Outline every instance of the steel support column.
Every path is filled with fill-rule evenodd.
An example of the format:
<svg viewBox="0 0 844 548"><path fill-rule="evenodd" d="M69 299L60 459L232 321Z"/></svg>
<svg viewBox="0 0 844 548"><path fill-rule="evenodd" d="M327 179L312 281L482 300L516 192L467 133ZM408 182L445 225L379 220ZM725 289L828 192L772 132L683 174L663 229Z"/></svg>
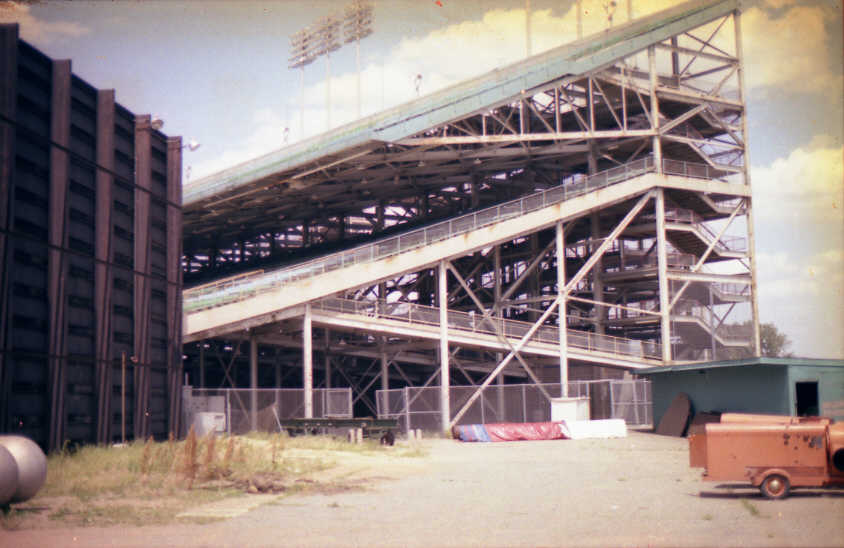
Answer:
<svg viewBox="0 0 844 548"><path fill-rule="evenodd" d="M754 220L752 210L752 198L746 200L747 249L750 265L751 289L751 305L752 311L754 355L761 356L761 340L758 309L757 276L756 269ZM743 65L743 46L741 32L741 12L737 9L733 14L734 24L736 55L738 62L738 72L739 94L741 104L746 106L746 96L745 77ZM742 168L745 184L751 187L750 164L751 166L750 151L748 141L747 116L746 111L742 113L741 123L743 146L743 159Z"/></svg>
<svg viewBox="0 0 844 548"><path fill-rule="evenodd" d="M604 299L603 268L603 260L599 259L596 264L592 274L592 278L593 282L592 287L594 300L603 303ZM590 251L597 248L596 242L601 240L601 226L599 212L595 211L590 216L591 240ZM605 334L605 328L604 315L606 308L602 306L595 305L593 308L595 334Z"/></svg>
<svg viewBox="0 0 844 548"><path fill-rule="evenodd" d="M651 129L655 131L652 140L652 146L655 166L657 173L663 173L661 143L659 133L660 122L659 109L659 105L657 96L658 78L655 55L655 46L648 46L648 56L650 80L650 101L651 123Z"/></svg>
<svg viewBox="0 0 844 548"><path fill-rule="evenodd" d="M199 388L206 388L205 371L204 340L199 340Z"/></svg>
<svg viewBox="0 0 844 548"><path fill-rule="evenodd" d="M380 370L381 388L383 390L389 390L389 362L386 351L385 346L385 341L382 336L380 347L380 360L381 372Z"/></svg>
<svg viewBox="0 0 844 548"><path fill-rule="evenodd" d="M667 273L667 262L664 189L659 187L656 191L656 224L658 275L660 310L661 341L662 345L662 358L665 365L669 364L672 358L670 331L670 314L669 287Z"/></svg>
<svg viewBox="0 0 844 548"><path fill-rule="evenodd" d="M257 392L258 384L258 340L253 333L250 337L250 352L249 356L250 378L250 429L255 432L258 428L258 396Z"/></svg>
<svg viewBox="0 0 844 548"><path fill-rule="evenodd" d="M305 418L313 418L313 374L312 351L312 320L311 305L306 303L303 321L303 378L304 400L304 408Z"/></svg>
<svg viewBox="0 0 844 548"><path fill-rule="evenodd" d="M559 321L558 322L559 339L560 361L560 380L562 392L562 397L568 397L568 391L567 330L566 309L566 295L565 286L566 282L565 269L565 237L563 227L563 222L559 221L556 225L556 239L557 277L558 298L560 301L558 312Z"/></svg>
<svg viewBox="0 0 844 548"><path fill-rule="evenodd" d="M439 346L440 366L440 403L441 425L444 432L450 428L450 382L448 336L448 326L447 277L446 261L441 261L438 265L438 298L440 329L440 342Z"/></svg>
<svg viewBox="0 0 844 548"><path fill-rule="evenodd" d="M328 389L332 388L332 377L331 362L329 354L330 338L330 331L326 328L324 333L325 345L325 349L323 354L324 358L324 369L325 387Z"/></svg>

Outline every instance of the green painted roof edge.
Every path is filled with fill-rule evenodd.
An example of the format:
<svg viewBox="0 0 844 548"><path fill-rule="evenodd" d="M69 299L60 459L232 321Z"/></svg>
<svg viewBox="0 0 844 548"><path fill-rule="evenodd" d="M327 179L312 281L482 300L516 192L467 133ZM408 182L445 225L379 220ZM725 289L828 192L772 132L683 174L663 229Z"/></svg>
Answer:
<svg viewBox="0 0 844 548"><path fill-rule="evenodd" d="M788 358L755 357L737 360L728 360L648 368L636 371L637 375L648 375L665 373L725 368L755 366L800 366L821 367L844 368L844 360L830 359L802 358L798 357Z"/></svg>
<svg viewBox="0 0 844 548"><path fill-rule="evenodd" d="M685 30L699 26L739 9L739 0L693 0L577 41L569 43L414 100L371 115L197 180L183 187L183 206L187 206L242 187L268 176L288 170L328 155L351 153L374 142L388 142L407 137L500 102L567 74L582 74L624 57Z"/></svg>

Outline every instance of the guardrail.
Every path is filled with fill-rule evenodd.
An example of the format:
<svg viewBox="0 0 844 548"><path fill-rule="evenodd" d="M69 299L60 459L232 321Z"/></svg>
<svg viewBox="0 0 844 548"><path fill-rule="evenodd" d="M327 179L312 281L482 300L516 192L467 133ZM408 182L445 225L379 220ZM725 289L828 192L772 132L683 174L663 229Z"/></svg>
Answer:
<svg viewBox="0 0 844 548"><path fill-rule="evenodd" d="M381 301L357 301L333 297L329 297L312 303L312 309L322 310L403 321L412 324L440 326L440 308L404 302L388 303ZM568 329L567 334L567 346L590 351L598 351L627 356L657 359L661 359L661 345L655 342L630 339ZM449 328L496 336L496 330L479 314L450 310L447 313ZM527 333L533 324L529 322L500 318L491 319L506 337L519 340ZM541 327L536 331L531 340L548 344L558 345L559 341L558 328L553 326Z"/></svg>
<svg viewBox="0 0 844 548"><path fill-rule="evenodd" d="M416 249L508 219L512 218L604 188L656 170L653 158L648 157L586 177L581 175L571 177L562 185L494 206L436 223L428 226L305 262L262 273L249 279L238 278L216 284L210 283L200 288L193 288L183 292L184 311L193 312L218 306L274 290L288 283L357 264L373 262L400 253ZM719 178L723 173L707 165L665 160L662 165L672 167L671 174L710 179ZM683 170L677 167L685 164Z"/></svg>

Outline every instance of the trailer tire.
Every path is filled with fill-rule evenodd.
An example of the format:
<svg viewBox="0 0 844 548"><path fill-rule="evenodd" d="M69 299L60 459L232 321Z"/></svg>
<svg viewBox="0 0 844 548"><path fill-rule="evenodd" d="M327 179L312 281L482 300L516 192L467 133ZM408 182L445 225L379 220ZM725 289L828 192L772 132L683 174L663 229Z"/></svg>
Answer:
<svg viewBox="0 0 844 548"><path fill-rule="evenodd" d="M790 482L785 476L778 474L771 474L763 480L760 486L761 493L767 498L776 500L787 498L790 488Z"/></svg>

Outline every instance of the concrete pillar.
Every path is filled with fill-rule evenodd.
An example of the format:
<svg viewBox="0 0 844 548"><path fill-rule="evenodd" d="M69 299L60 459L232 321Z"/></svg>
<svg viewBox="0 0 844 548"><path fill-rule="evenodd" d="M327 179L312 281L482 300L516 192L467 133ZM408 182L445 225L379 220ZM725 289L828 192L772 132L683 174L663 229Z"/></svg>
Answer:
<svg viewBox="0 0 844 548"><path fill-rule="evenodd" d="M440 345L439 349L440 363L440 401L441 423L443 432L448 431L451 417L450 410L450 386L449 357L447 304L447 276L446 263L442 260L438 266L438 299L440 326Z"/></svg>
<svg viewBox="0 0 844 548"><path fill-rule="evenodd" d="M250 408L251 430L254 431L258 429L258 396L257 392L258 384L258 342L255 336L251 334L250 339L250 352L249 356L250 376Z"/></svg>
<svg viewBox="0 0 844 548"><path fill-rule="evenodd" d="M312 342L312 323L311 308L310 304L306 304L303 322L303 378L304 400L304 410L305 418L313 418L313 383Z"/></svg>

